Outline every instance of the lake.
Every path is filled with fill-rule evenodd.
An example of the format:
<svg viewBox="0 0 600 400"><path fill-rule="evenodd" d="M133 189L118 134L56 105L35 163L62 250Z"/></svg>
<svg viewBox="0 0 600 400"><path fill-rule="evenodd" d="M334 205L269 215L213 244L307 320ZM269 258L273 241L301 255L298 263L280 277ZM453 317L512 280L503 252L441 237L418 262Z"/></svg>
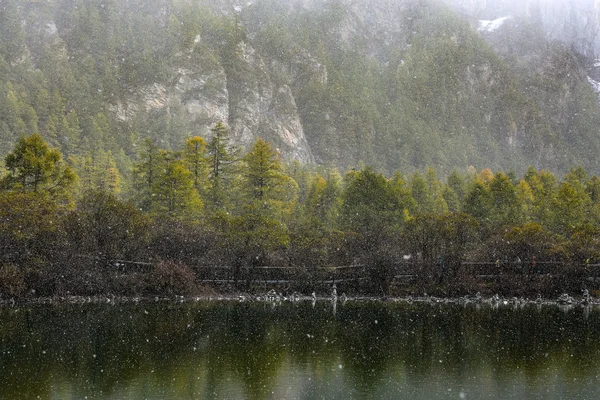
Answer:
<svg viewBox="0 0 600 400"><path fill-rule="evenodd" d="M182 302L161 301L117 304L47 304L0 308L0 399L374 399L508 399L600 399L600 308L579 306L568 308L551 305L502 306L392 302L362 302L332 303L327 301L288 303L218 301Z"/></svg>

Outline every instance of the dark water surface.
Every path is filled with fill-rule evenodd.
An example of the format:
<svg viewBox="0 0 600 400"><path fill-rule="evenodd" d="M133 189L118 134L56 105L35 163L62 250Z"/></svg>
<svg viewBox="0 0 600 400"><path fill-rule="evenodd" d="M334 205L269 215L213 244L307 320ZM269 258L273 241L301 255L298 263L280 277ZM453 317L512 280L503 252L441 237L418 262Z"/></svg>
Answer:
<svg viewBox="0 0 600 400"><path fill-rule="evenodd" d="M224 302L150 303L112 305L39 305L14 308L0 306L0 399L214 399L485 399L600 399L600 308L544 306L505 307L392 303L338 303L334 314L332 302L281 304Z"/></svg>

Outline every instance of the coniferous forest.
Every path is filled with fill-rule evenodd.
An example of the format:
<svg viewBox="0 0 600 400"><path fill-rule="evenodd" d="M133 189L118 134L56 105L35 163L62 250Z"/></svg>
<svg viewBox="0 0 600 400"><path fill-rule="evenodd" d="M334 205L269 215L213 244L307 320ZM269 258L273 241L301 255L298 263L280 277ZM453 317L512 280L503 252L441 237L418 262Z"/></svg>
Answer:
<svg viewBox="0 0 600 400"><path fill-rule="evenodd" d="M120 175L123 196L131 194L133 166L146 138L165 149L179 150L190 136L210 137L210 130L218 121L229 125L232 141L247 152L259 136L281 151L282 158L346 169L359 168L363 163L389 175L397 170L410 172L431 166L444 175L470 166L525 173L529 165L563 175L575 164L600 173L599 102L590 79L600 80L593 56L583 56L568 44L549 40L536 23L516 16L494 31L481 30L477 18L464 16L439 0L360 1L332 0L260 0L249 2L222 0L60 0L42 1L4 0L0 12L0 158L9 153L20 136L37 133L59 150L84 182L101 169Z"/></svg>
<svg viewBox="0 0 600 400"><path fill-rule="evenodd" d="M338 281L349 293L392 294L429 292L451 295L496 290L505 294L555 294L564 290L576 293L594 283L588 280L600 257L600 179L580 167L571 169L561 180L549 172L530 168L523 176L490 170L455 172L441 180L432 168L406 175L397 172L388 177L368 167L346 171L283 162L268 142L258 139L247 153L230 144L227 126L217 123L208 142L200 137L188 138L184 147L176 151L161 149L148 140L142 147L134 171L134 195L128 201L118 198L119 178L109 173L93 177L93 182L82 182L57 149L51 147L38 135L22 137L5 159L8 171L0 185L0 292L3 298L33 296L191 294L209 290L221 269L227 272L227 285L216 286L216 290L253 291L268 273L288 280L284 289L308 292L320 289L340 268L359 268L359 274ZM411 271L411 278L399 282L395 275L398 268ZM494 275L492 281L481 279L484 274Z"/></svg>
<svg viewBox="0 0 600 400"><path fill-rule="evenodd" d="M600 104L598 100L600 62L572 45L551 40L532 20L510 17L493 29L439 1L257 0L253 2L165 0L5 0L0 8L0 298L81 295L147 295L266 289L270 282L287 291L326 292L335 283L346 292L385 295L435 293L448 296L480 292L531 295L579 294L585 288L594 289L600 230Z"/></svg>

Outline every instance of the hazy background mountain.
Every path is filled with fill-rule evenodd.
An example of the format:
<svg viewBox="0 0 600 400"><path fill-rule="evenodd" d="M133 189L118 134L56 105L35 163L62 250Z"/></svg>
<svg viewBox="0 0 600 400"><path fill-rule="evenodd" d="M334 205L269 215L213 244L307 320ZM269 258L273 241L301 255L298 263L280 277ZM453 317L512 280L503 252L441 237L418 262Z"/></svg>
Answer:
<svg viewBox="0 0 600 400"><path fill-rule="evenodd" d="M462 13L482 19L494 19L509 15L526 18L539 25L550 38L560 40L570 45L578 52L586 56L593 56L599 54L600 46L600 41L598 20L600 13L600 1L596 0L444 0Z"/></svg>
<svg viewBox="0 0 600 400"><path fill-rule="evenodd" d="M3 0L0 10L0 156L8 153L20 135L38 132L70 157L81 176L91 164L115 168L127 179L143 138L152 138L160 147L178 149L189 135L210 136L210 128L220 120L230 127L235 142L246 148L259 137L270 141L288 160L333 165L344 169L365 163L387 172L433 166L442 172L469 167L524 171L528 165L560 172L579 164L600 173L600 118L598 96L600 72L596 66L599 22L597 2L559 0L507 2L475 0L316 0L59 0L31 1Z"/></svg>

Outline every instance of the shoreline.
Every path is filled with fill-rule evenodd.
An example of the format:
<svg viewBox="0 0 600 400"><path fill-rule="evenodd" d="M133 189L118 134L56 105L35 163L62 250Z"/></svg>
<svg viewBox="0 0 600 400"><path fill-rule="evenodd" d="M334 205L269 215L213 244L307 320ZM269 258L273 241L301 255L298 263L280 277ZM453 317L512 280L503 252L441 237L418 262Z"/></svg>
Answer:
<svg viewBox="0 0 600 400"><path fill-rule="evenodd" d="M197 295L183 296L179 295L165 296L113 296L109 295L97 296L62 296L12 299L0 299L0 307L18 307L32 305L70 304L75 305L101 304L110 305L159 303L172 303L177 304L207 302L238 302L279 304L284 303L318 303L328 302L337 304L377 302L386 303L393 303L443 305L486 305L494 307L503 306L521 307L529 305L545 306L543 305L567 306L576 307L600 306L600 298L583 297L577 298L564 294L555 299L538 297L534 299L519 297L503 297L496 295L489 297L478 296L480 295L455 297L417 296L384 297L370 296L308 296L296 293L286 296L271 291L265 294L254 295L246 293L213 295Z"/></svg>

